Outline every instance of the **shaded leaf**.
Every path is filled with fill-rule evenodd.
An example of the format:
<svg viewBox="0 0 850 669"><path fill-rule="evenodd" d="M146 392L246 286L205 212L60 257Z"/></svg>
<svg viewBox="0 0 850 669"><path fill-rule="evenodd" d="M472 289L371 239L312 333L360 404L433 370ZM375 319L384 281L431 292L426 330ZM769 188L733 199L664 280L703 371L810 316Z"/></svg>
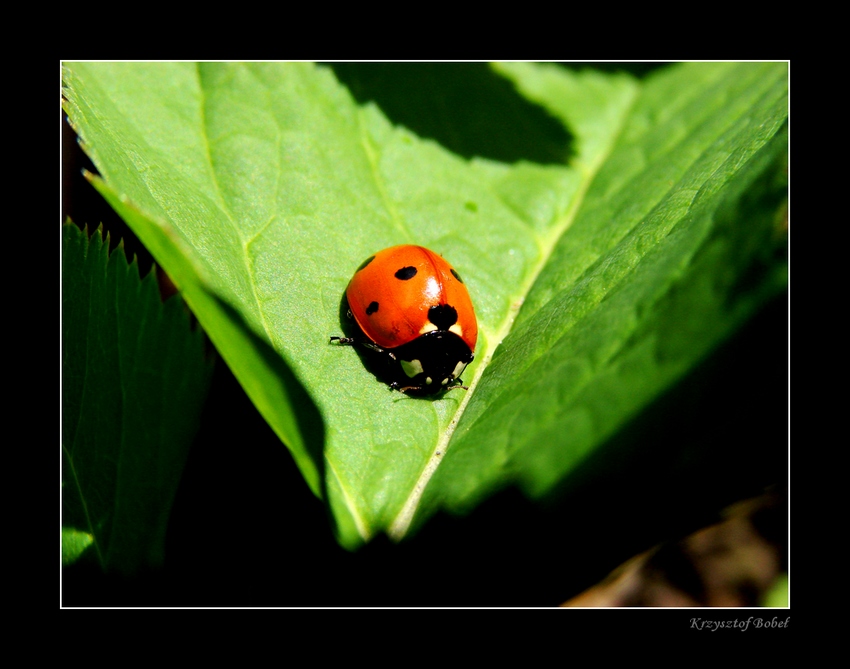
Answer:
<svg viewBox="0 0 850 669"><path fill-rule="evenodd" d="M63 566L72 564L77 561L87 548L93 544L94 538L92 534L73 529L63 527L61 540L62 544L62 562Z"/></svg>
<svg viewBox="0 0 850 669"><path fill-rule="evenodd" d="M776 582L767 594L762 605L766 607L777 608L787 608L789 605L789 582L787 574L783 574ZM780 617L780 621L784 620Z"/></svg>
<svg viewBox="0 0 850 669"><path fill-rule="evenodd" d="M190 328L189 317L179 297L162 303L153 273L140 280L136 263L128 264L121 248L109 255L108 244L98 232L90 239L74 225L67 223L63 236L63 562L73 561L85 551L104 568L128 572L161 563L168 516L206 394L212 366L205 358L203 333Z"/></svg>

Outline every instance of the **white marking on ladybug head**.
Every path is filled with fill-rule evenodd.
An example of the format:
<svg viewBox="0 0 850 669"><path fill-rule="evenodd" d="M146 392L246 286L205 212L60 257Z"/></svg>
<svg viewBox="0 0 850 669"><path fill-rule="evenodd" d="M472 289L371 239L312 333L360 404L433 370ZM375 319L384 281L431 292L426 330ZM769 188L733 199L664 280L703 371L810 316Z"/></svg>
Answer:
<svg viewBox="0 0 850 669"><path fill-rule="evenodd" d="M452 374L452 379L459 378L464 371L467 363L462 362L458 362Z"/></svg>
<svg viewBox="0 0 850 669"><path fill-rule="evenodd" d="M404 372L409 378L411 378L423 372L423 367L421 363L417 358L411 361L401 360L401 365Z"/></svg>
<svg viewBox="0 0 850 669"><path fill-rule="evenodd" d="M418 334L425 334L425 333L437 330L438 328L437 326L429 321L424 324L420 330Z"/></svg>
<svg viewBox="0 0 850 669"><path fill-rule="evenodd" d="M426 385L430 385L432 383L432 379L431 377L427 377L425 381Z"/></svg>
<svg viewBox="0 0 850 669"><path fill-rule="evenodd" d="M454 333L460 337L462 337L463 336L462 329L459 324L456 323L449 327L449 331Z"/></svg>

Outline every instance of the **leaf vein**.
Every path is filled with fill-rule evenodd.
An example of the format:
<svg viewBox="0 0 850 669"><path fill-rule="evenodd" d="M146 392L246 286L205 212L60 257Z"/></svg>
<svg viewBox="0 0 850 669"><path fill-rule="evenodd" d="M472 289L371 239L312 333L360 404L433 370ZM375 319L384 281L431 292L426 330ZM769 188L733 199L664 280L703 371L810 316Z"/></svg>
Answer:
<svg viewBox="0 0 850 669"><path fill-rule="evenodd" d="M373 179L375 185L386 210L393 224L404 236L408 240L415 239L403 221L387 192L384 178L382 177L378 168L376 152L368 136L368 133L364 125L362 116L364 112L360 109L357 113L358 125L360 136L360 142L368 162Z"/></svg>
<svg viewBox="0 0 850 669"><path fill-rule="evenodd" d="M489 365L497 348L510 332L518 310L510 309L493 337L487 337L487 348L464 397L449 425L435 445L432 455L399 513L389 526L388 535L397 542L407 533L426 487L446 453L455 430L484 371ZM638 98L636 89L629 104L625 109L619 120L619 127L611 135L611 140L604 151L600 151L596 160L592 165L581 168L585 176L573 200L560 220L553 227L551 233L544 238L542 252L539 260L518 292L523 296L527 295L546 265L558 242L570 227L597 173L616 145L625 128L627 120Z"/></svg>

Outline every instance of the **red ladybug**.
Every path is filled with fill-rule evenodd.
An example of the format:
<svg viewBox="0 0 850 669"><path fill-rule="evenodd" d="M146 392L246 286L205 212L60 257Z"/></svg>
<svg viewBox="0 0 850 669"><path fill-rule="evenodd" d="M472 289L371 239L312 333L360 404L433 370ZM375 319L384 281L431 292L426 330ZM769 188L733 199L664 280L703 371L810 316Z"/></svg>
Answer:
<svg viewBox="0 0 850 669"><path fill-rule="evenodd" d="M388 379L392 388L406 392L433 394L452 387L463 387L460 377L466 366L473 360L478 331L477 322L469 294L458 272L439 255L421 246L401 245L379 251L360 265L348 285L346 294L349 310L361 331L362 337L331 337L331 341L349 344L357 343L378 354L387 366Z"/></svg>

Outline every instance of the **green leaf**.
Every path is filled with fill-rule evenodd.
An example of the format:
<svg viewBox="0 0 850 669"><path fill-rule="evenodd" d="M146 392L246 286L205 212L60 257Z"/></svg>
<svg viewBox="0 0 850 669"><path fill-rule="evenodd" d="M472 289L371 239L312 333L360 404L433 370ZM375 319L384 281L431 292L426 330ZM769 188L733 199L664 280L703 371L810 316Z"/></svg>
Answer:
<svg viewBox="0 0 850 669"><path fill-rule="evenodd" d="M789 582L787 574L782 574L771 587L765 596L762 606L772 608L787 608L789 605Z"/></svg>
<svg viewBox="0 0 850 669"><path fill-rule="evenodd" d="M783 201L787 124L787 67L783 64L694 64L672 67L639 82L627 76L527 64L500 64L494 69L565 128L573 143L568 165L550 165L462 158L388 120L374 103L358 104L326 67L303 64L67 64L65 79L68 115L103 178L93 183L132 227L175 282L242 386L290 450L311 488L329 504L339 541L352 548L383 530L400 539L439 508L466 511L492 490L515 482L532 497L546 494L638 411L683 375L784 285L783 237L775 222ZM441 253L461 271L475 303L481 332L475 361L465 375L470 391L455 390L435 399L412 398L390 391L365 368L355 350L328 344L329 335L340 334L343 290L357 265L376 250L398 243L420 243Z"/></svg>
<svg viewBox="0 0 850 669"><path fill-rule="evenodd" d="M110 254L99 232L90 239L70 222L63 227L63 564L74 562L85 552L107 569L131 573L141 567L161 564L168 516L207 391L212 365L205 357L202 331L190 329L189 316L179 298L162 303L153 273L140 280L136 263L127 263L122 247Z"/></svg>
<svg viewBox="0 0 850 669"><path fill-rule="evenodd" d="M87 548L93 545L94 541L94 535L71 528L63 527L61 540L62 542L62 562L63 566L72 564L77 561Z"/></svg>

